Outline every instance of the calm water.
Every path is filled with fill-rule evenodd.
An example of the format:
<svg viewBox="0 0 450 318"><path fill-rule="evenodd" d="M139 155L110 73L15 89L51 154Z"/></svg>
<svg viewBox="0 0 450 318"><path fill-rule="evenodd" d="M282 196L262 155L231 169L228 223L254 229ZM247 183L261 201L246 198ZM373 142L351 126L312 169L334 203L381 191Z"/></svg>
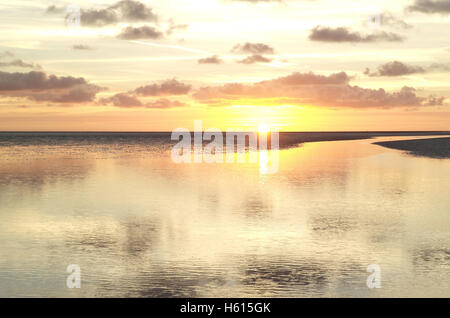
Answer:
<svg viewBox="0 0 450 318"><path fill-rule="evenodd" d="M174 164L170 159L170 145L157 135L151 143L135 137L132 142L115 137L103 136L88 140L64 138L12 138L0 144L0 297L20 296L93 297L165 297L169 296L218 297L270 296L279 297L340 296L347 297L424 296L450 297L450 160L416 157L371 144L375 141L415 138L385 137L363 140L308 143L280 151L279 172L272 175L265 174L264 159L256 164ZM66 289L66 266L78 263L82 272L82 289ZM382 289L368 289L366 266L377 263L381 268Z"/></svg>

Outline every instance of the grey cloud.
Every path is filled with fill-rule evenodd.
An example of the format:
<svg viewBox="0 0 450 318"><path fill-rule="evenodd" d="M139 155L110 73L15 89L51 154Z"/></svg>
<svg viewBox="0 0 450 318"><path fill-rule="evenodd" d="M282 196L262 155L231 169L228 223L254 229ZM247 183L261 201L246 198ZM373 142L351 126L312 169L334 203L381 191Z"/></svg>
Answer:
<svg viewBox="0 0 450 318"><path fill-rule="evenodd" d="M85 84L83 85L79 85L62 92L54 91L43 93L31 93L28 97L31 99L38 101L48 101L58 103L79 103L90 102L94 101L97 93L104 89L95 85L89 84Z"/></svg>
<svg viewBox="0 0 450 318"><path fill-rule="evenodd" d="M264 63L269 63L273 60L272 59L264 57L264 56L258 54L254 54L254 55L249 56L241 60L237 61L238 63L245 64Z"/></svg>
<svg viewBox="0 0 450 318"><path fill-rule="evenodd" d="M65 103L76 102L83 102L92 101L97 93L104 88L89 83L83 78L77 78L70 76L60 77L53 75L48 75L44 72L32 71L27 73L14 73L0 72L0 94L3 95L29 98L38 101L48 101Z"/></svg>
<svg viewBox="0 0 450 318"><path fill-rule="evenodd" d="M430 70L439 72L440 71L450 71L450 63L432 63L429 67Z"/></svg>
<svg viewBox="0 0 450 318"><path fill-rule="evenodd" d="M201 103L216 106L228 106L242 98L253 100L260 100L269 99L272 103L301 105L308 104L326 107L375 108L409 107L441 105L445 98L433 96L425 97L418 96L415 89L410 87L404 87L399 91L390 93L381 88L377 89L370 89L349 85L350 77L344 72L324 76L311 73L293 73L287 76L250 84L232 83L221 86L200 88L192 96Z"/></svg>
<svg viewBox="0 0 450 318"><path fill-rule="evenodd" d="M4 52L0 52L0 58L9 57L14 57L14 54L9 51L2 51Z"/></svg>
<svg viewBox="0 0 450 318"><path fill-rule="evenodd" d="M430 96L425 100L424 105L427 106L440 106L444 105L444 102L446 98L441 96L439 97L434 96Z"/></svg>
<svg viewBox="0 0 450 318"><path fill-rule="evenodd" d="M380 31L373 34L363 35L358 32L349 31L348 29L343 27L333 28L321 26L318 26L312 29L310 34L309 39L313 41L330 42L351 42L355 43L362 42L379 42L383 41L390 42L400 42L404 40L404 38L396 33Z"/></svg>
<svg viewBox="0 0 450 318"><path fill-rule="evenodd" d="M425 72L425 69L419 66L415 66L409 65L398 61L394 61L379 66L375 72L371 73L369 69L367 68L364 73L365 74L372 77L383 76L399 76Z"/></svg>
<svg viewBox="0 0 450 318"><path fill-rule="evenodd" d="M439 13L446 14L450 13L450 1L446 0L440 0L436 1L428 0L414 0L416 1L412 5L407 7L407 10L425 13Z"/></svg>
<svg viewBox="0 0 450 318"><path fill-rule="evenodd" d="M392 61L379 66L375 72L370 72L370 69L368 67L363 73L371 77L384 76L399 76L413 74L435 72L446 72L450 71L450 63L431 63L428 67L418 66L409 65L398 61Z"/></svg>
<svg viewBox="0 0 450 318"><path fill-rule="evenodd" d="M170 35L175 32L179 30L185 30L189 28L189 25L187 24L175 24L172 19L168 22L170 23L168 29L166 30L166 34L169 35Z"/></svg>
<svg viewBox="0 0 450 318"><path fill-rule="evenodd" d="M116 4L109 7L110 9L119 10L122 17L122 21L129 21L133 22L146 21L157 21L157 16L153 12L151 8L142 3L138 1L128 0L124 0L116 3Z"/></svg>
<svg viewBox="0 0 450 318"><path fill-rule="evenodd" d="M15 59L15 60L7 62L0 62L0 67L15 67L30 68L34 68L38 69L42 68L38 65L31 63L27 63L20 59Z"/></svg>
<svg viewBox="0 0 450 318"><path fill-rule="evenodd" d="M107 25L116 24L120 22L155 22L158 18L151 8L144 4L138 1L128 0L122 0L104 9L81 9L81 18L80 18L82 26L102 27Z"/></svg>
<svg viewBox="0 0 450 318"><path fill-rule="evenodd" d="M120 94L116 94L113 96L108 98L104 98L100 100L100 103L105 104L111 104L117 107L129 108L132 107L142 107L142 102L137 98L136 97L126 93L118 93Z"/></svg>
<svg viewBox="0 0 450 318"><path fill-rule="evenodd" d="M24 90L31 89L35 90L56 89L68 88L72 87L76 85L87 84L86 80L83 78L77 78L69 76L65 77L58 77L54 75L49 76L43 72L32 71L28 73L14 73L0 72L0 91L13 90Z"/></svg>
<svg viewBox="0 0 450 318"><path fill-rule="evenodd" d="M88 10L81 10L81 15L80 20L82 25L85 26L101 27L112 24L115 24L119 22L119 19L117 15L114 11L107 9L101 9L99 10L92 9Z"/></svg>
<svg viewBox="0 0 450 318"><path fill-rule="evenodd" d="M146 39L160 39L164 37L164 34L153 27L147 26L138 27L134 27L128 26L120 32L117 36L118 38L127 40Z"/></svg>
<svg viewBox="0 0 450 318"><path fill-rule="evenodd" d="M60 14L65 12L66 10L66 8L64 7L58 7L55 5L49 5L51 6L47 7L46 12L48 14Z"/></svg>
<svg viewBox="0 0 450 318"><path fill-rule="evenodd" d="M156 96L179 95L183 95L187 94L191 90L191 86L180 82L175 79L171 79L164 82L160 84L154 84L142 86L136 89L135 92L136 94L144 96Z"/></svg>
<svg viewBox="0 0 450 318"><path fill-rule="evenodd" d="M75 45L73 45L72 48L74 50L92 50L93 48L87 45L79 44Z"/></svg>
<svg viewBox="0 0 450 318"><path fill-rule="evenodd" d="M260 43L250 43L248 42L242 45L240 44L235 45L232 49L232 52L236 53L240 53L247 54L247 53L254 54L273 54L276 52L273 48L266 44Z"/></svg>
<svg viewBox="0 0 450 318"><path fill-rule="evenodd" d="M220 64L224 62L216 55L213 56L199 59L198 62L200 64Z"/></svg>
<svg viewBox="0 0 450 318"><path fill-rule="evenodd" d="M178 107L183 107L187 105L178 101L174 101L166 99L159 99L145 103L144 103L136 97L129 93L118 93L113 96L108 98L104 98L100 100L100 103L104 105L112 105L116 107L127 108L137 108L141 107L150 108L160 108L162 109Z"/></svg>
<svg viewBox="0 0 450 318"><path fill-rule="evenodd" d="M307 73L302 73L296 72L289 75L268 81L264 81L260 83L273 83L280 84L284 86L307 85L344 85L348 84L351 78L349 75L344 72L334 73L326 76L326 75L315 74L311 72Z"/></svg>

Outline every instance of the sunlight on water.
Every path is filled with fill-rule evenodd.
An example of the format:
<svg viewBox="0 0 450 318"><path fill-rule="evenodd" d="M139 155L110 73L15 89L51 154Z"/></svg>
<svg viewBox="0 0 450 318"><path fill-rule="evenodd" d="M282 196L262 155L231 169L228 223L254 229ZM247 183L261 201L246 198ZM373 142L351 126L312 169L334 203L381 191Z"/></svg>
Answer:
<svg viewBox="0 0 450 318"><path fill-rule="evenodd" d="M253 296L336 297L429 296L450 297L450 255L449 216L450 160L416 157L371 144L376 141L413 138L383 137L375 139L308 143L279 151L279 171L275 174L265 174L270 154L261 152L257 163L212 164L174 164L170 159L170 145L158 142L130 144L100 140L96 143L12 144L0 148L0 296L54 296L58 297L101 296L141 296L152 297L171 296L238 297ZM82 272L82 289L67 289L65 285L68 264L79 264ZM368 289L366 267L371 264L379 264L382 271L382 289Z"/></svg>

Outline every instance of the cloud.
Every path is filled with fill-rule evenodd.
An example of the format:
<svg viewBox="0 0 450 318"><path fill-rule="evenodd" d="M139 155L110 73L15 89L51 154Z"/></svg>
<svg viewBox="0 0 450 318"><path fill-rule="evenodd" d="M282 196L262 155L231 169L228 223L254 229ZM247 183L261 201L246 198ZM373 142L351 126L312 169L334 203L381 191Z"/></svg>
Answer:
<svg viewBox="0 0 450 318"><path fill-rule="evenodd" d="M433 63L427 68L432 71L438 71L436 72L443 71L445 72L450 71L450 63Z"/></svg>
<svg viewBox="0 0 450 318"><path fill-rule="evenodd" d="M0 67L15 67L30 68L34 68L38 69L42 68L39 65L31 63L27 63L20 59L15 59L15 60L7 62L0 62Z"/></svg>
<svg viewBox="0 0 450 318"><path fill-rule="evenodd" d="M58 103L77 103L92 102L95 98L97 93L104 89L95 85L89 84L82 85L76 86L66 91L61 91L63 92L56 91L41 93L32 93L27 97L31 99L37 101L48 101Z"/></svg>
<svg viewBox="0 0 450 318"><path fill-rule="evenodd" d="M165 109L169 108L182 107L186 106L186 104L176 101L169 100L164 98L151 101L145 103L143 102L133 95L129 93L119 93L108 98L104 98L100 100L100 104L107 105L112 105L116 107L127 108L160 108Z"/></svg>
<svg viewBox="0 0 450 318"><path fill-rule="evenodd" d="M425 69L419 66L408 65L404 63L398 61L394 61L378 66L377 71L371 73L367 67L364 73L365 74L371 77L386 76L399 76L420 73L425 73Z"/></svg>
<svg viewBox="0 0 450 318"><path fill-rule="evenodd" d="M326 76L312 73L293 73L287 76L259 82L253 84L229 83L221 86L205 87L199 88L192 97L201 103L213 106L228 106L242 103L242 99L249 105L312 105L332 108L336 107L359 108L382 108L428 106L433 105L442 105L445 98L432 96L426 97L417 96L415 88L405 87L396 92L387 92L383 89L370 89L349 85L351 77L343 71Z"/></svg>
<svg viewBox="0 0 450 318"><path fill-rule="evenodd" d="M214 56L199 59L198 62L200 64L220 64L224 62L216 55L212 55Z"/></svg>
<svg viewBox="0 0 450 318"><path fill-rule="evenodd" d="M154 84L142 86L138 88L134 91L137 95L146 96L157 96L180 95L184 95L190 92L192 86L180 82L175 79L170 79L172 80L167 80L160 84Z"/></svg>
<svg viewBox="0 0 450 318"><path fill-rule="evenodd" d="M396 33L380 31L376 33L367 35L363 35L358 32L349 31L348 29L343 27L339 27L334 29L329 27L318 26L312 29L310 34L309 39L313 41L330 42L351 42L355 43L362 42L368 43L369 42L379 42L383 41L390 42L400 42L404 40L404 38Z"/></svg>
<svg viewBox="0 0 450 318"><path fill-rule="evenodd" d="M103 105L110 105L123 108L170 108L187 106L184 103L163 98L158 99L145 102L140 99L139 96L149 97L150 96L154 97L159 96L184 95L188 93L191 89L191 86L180 82L174 79L164 81L160 84L153 84L139 87L132 91L119 93L107 98L103 98L99 100L99 103Z"/></svg>
<svg viewBox="0 0 450 318"><path fill-rule="evenodd" d="M248 42L242 45L240 44L235 45L232 49L231 51L234 53L238 53L247 54L247 53L254 54L274 54L275 50L271 47L268 45L261 43L250 43Z"/></svg>
<svg viewBox="0 0 450 318"><path fill-rule="evenodd" d="M0 58L9 57L14 57L14 54L9 51L2 51L4 52L0 52Z"/></svg>
<svg viewBox="0 0 450 318"><path fill-rule="evenodd" d="M0 62L0 67L13 67L30 68L41 69L41 66L37 64L29 63L22 61L24 60L19 59L15 59L10 61ZM0 59L3 58L7 58L14 57L15 55L9 51L2 51L4 52L0 52Z"/></svg>
<svg viewBox="0 0 450 318"><path fill-rule="evenodd" d="M65 12L66 10L66 8L64 7L58 7L54 5L49 5L51 6L47 7L46 12L48 14L60 14Z"/></svg>
<svg viewBox="0 0 450 318"><path fill-rule="evenodd" d="M84 78L77 78L69 76L67 77L58 77L54 75L49 76L43 72L32 71L28 73L14 73L0 72L0 91L13 90L25 90L30 89L37 90L56 89L69 88L77 85L88 84Z"/></svg>
<svg viewBox="0 0 450 318"><path fill-rule="evenodd" d="M435 72L446 72L450 71L450 63L431 63L428 67L416 66L409 65L398 61L392 61L379 66L375 72L370 72L370 69L368 67L363 73L371 77L386 76L400 76L413 74Z"/></svg>
<svg viewBox="0 0 450 318"><path fill-rule="evenodd" d="M408 12L409 11L413 11L425 13L439 13L446 14L450 13L450 1L446 0L440 0L436 1L428 0L415 0L414 4L412 5L407 7Z"/></svg>
<svg viewBox="0 0 450 318"><path fill-rule="evenodd" d="M23 97L38 101L48 101L64 103L93 101L97 93L104 88L89 83L83 78L77 78L70 76L60 77L53 75L48 75L44 72L32 71L27 73L14 73L0 72L0 95Z"/></svg>
<svg viewBox="0 0 450 318"><path fill-rule="evenodd" d="M380 16L380 22L382 26L386 26L401 29L409 29L413 26L407 23L403 20L394 16L392 13L385 11Z"/></svg>
<svg viewBox="0 0 450 318"><path fill-rule="evenodd" d="M146 108L159 108L164 109L178 107L183 107L187 106L186 104L178 101L174 101L166 99L158 99L158 100L147 103L145 105Z"/></svg>
<svg viewBox="0 0 450 318"><path fill-rule="evenodd" d="M156 29L156 28L148 26L136 27L128 26L120 32L117 36L117 38L128 40L145 39L160 39L164 37L164 34Z"/></svg>
<svg viewBox="0 0 450 318"><path fill-rule="evenodd" d="M80 18L82 26L99 27L115 24L122 22L155 22L158 18L151 8L144 4L138 1L128 0L122 0L104 9L82 9Z"/></svg>
<svg viewBox="0 0 450 318"><path fill-rule="evenodd" d="M119 93L112 96L113 97L105 98L101 99L100 102L102 104L112 104L113 106L126 108L135 107L142 107L143 105L141 101L137 98L136 97L126 93Z"/></svg>
<svg viewBox="0 0 450 318"><path fill-rule="evenodd" d="M273 60L272 59L264 57L264 56L258 54L254 54L254 55L249 56L241 60L237 61L238 63L245 64L264 63L269 63Z"/></svg>
<svg viewBox="0 0 450 318"><path fill-rule="evenodd" d="M75 45L73 45L72 48L74 50L93 50L93 48L87 45L79 44Z"/></svg>
<svg viewBox="0 0 450 318"><path fill-rule="evenodd" d="M185 30L189 28L189 25L187 24L175 24L171 18L169 21L169 26L167 30L166 29L166 34L169 35L170 35L175 32L179 30Z"/></svg>

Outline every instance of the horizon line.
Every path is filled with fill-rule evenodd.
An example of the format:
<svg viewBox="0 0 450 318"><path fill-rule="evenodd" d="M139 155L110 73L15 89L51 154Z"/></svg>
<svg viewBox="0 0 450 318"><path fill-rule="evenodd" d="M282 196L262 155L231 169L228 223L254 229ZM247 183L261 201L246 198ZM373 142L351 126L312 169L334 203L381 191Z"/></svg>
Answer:
<svg viewBox="0 0 450 318"><path fill-rule="evenodd" d="M332 130L328 131L277 131L280 133L449 133L450 135L450 130L353 130L343 131ZM27 131L13 130L10 131L6 130L4 131L0 130L0 133L172 133L172 131L105 131L83 131L79 130L67 131L63 131L31 130ZM241 131L244 132L253 132L257 133L259 131ZM191 132L201 132L192 130ZM200 131L204 134L204 130ZM221 132L226 132L225 130Z"/></svg>

